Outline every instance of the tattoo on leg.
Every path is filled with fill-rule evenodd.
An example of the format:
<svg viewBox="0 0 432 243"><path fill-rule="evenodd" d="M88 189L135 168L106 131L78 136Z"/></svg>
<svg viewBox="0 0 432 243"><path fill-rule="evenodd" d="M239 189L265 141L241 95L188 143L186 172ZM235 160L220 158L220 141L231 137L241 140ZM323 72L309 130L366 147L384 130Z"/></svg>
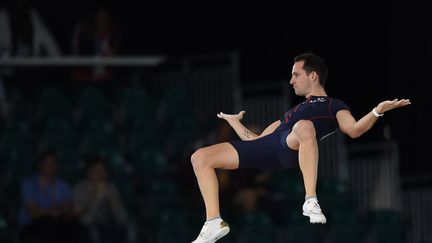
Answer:
<svg viewBox="0 0 432 243"><path fill-rule="evenodd" d="M244 130L242 133L242 135L243 135L248 138L250 138L250 137L252 133L248 130Z"/></svg>

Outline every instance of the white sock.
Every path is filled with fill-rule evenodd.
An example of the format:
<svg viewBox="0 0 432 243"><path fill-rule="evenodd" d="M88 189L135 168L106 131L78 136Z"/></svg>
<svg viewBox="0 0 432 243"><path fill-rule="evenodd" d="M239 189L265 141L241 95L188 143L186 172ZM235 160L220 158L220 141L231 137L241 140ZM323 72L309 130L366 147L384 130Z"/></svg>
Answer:
<svg viewBox="0 0 432 243"><path fill-rule="evenodd" d="M206 222L208 226L211 230L215 230L219 229L220 225L221 222L223 221L221 217L217 217L217 218L210 219L206 221Z"/></svg>
<svg viewBox="0 0 432 243"><path fill-rule="evenodd" d="M317 196L307 196L309 197L305 197L305 201L307 202L308 201L314 202L318 202Z"/></svg>

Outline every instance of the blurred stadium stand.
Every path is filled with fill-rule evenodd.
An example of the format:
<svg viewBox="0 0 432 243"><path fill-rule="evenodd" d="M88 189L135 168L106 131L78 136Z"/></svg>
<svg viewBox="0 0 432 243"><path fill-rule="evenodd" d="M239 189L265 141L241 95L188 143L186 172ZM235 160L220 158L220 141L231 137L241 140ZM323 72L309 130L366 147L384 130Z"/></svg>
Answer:
<svg viewBox="0 0 432 243"><path fill-rule="evenodd" d="M103 84L74 83L64 75L59 76L64 79L42 81L35 83L31 80L19 80L14 76L4 77L8 110L2 114L0 125L0 242L18 243L16 218L19 199L19 180L30 173L37 152L53 147L60 155L62 174L72 185L83 176L83 162L89 155L99 154L107 158L112 178L119 187L131 216L137 224L137 242L152 243L190 242L197 234L204 219L201 199L189 161L194 142L212 132L218 111L229 113L244 109L248 111L245 120L246 125L253 125L261 129L271 121L278 119L291 105L291 94L285 82L273 82L267 86L241 86L238 73L238 62L236 54L220 54L201 57L169 60L146 67L135 63L117 63L124 71L111 82ZM431 242L432 236L427 230L432 218L430 211L430 191L411 191L406 194L401 190L398 169L397 144L391 143L347 146L341 133L337 133L320 143L320 157L318 190L320 203L328 219L327 225L311 225L301 213L304 192L301 175L297 169L273 174L265 183L267 195L255 211L223 215L232 226L232 232L219 242L242 242L255 243L279 242L298 243L302 242L409 243ZM76 64L35 63L31 60L0 61L0 68L19 66L19 72L30 71L36 66L43 73L58 68L67 73L67 66ZM106 65L116 66L114 60Z"/></svg>

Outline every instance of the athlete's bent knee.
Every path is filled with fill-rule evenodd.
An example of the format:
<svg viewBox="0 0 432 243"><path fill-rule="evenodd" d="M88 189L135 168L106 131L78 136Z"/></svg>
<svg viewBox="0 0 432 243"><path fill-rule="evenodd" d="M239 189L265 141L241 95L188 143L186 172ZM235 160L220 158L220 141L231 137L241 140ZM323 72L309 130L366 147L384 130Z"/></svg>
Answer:
<svg viewBox="0 0 432 243"><path fill-rule="evenodd" d="M191 161L193 168L195 171L200 169L204 167L205 165L205 152L204 154L203 149L198 149L198 150L194 152L191 156Z"/></svg>
<svg viewBox="0 0 432 243"><path fill-rule="evenodd" d="M309 138L315 138L316 134L315 128L313 122L309 120L301 120L297 122L293 128L293 130L299 137L304 139Z"/></svg>

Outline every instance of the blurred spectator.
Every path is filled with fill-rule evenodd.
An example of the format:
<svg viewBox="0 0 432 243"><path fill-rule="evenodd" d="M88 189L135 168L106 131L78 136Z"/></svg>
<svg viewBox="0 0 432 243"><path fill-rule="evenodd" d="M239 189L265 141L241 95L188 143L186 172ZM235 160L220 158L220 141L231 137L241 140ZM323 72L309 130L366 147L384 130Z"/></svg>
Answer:
<svg viewBox="0 0 432 243"><path fill-rule="evenodd" d="M124 242L128 239L128 219L126 211L119 193L115 185L109 182L107 178L108 174L105 162L103 158L98 157L92 159L87 162L86 169L87 176L82 182L78 183L74 190L74 195L75 213L80 218L81 222L87 226L90 232L93 242L113 243Z"/></svg>
<svg viewBox="0 0 432 243"><path fill-rule="evenodd" d="M57 155L52 151L47 151L42 153L38 160L38 172L28 177L23 179L21 186L22 204L18 217L20 229L20 242L81 242L85 236L85 229L73 218L72 196L70 188L67 183L57 176L58 166Z"/></svg>
<svg viewBox="0 0 432 243"><path fill-rule="evenodd" d="M14 0L10 10L6 9L0 9L0 36L0 53L1 57L16 56L58 56L62 54L52 34L42 20L38 11L25 0Z"/></svg>
<svg viewBox="0 0 432 243"><path fill-rule="evenodd" d="M115 23L109 10L105 8L100 8L95 12L90 21L80 21L75 27L72 39L72 51L74 55L86 56L111 57L117 55L120 47L120 34L118 25ZM112 76L112 69L101 66L98 66L91 69L77 69L72 74L73 78L79 81L88 81L93 82L109 80Z"/></svg>

